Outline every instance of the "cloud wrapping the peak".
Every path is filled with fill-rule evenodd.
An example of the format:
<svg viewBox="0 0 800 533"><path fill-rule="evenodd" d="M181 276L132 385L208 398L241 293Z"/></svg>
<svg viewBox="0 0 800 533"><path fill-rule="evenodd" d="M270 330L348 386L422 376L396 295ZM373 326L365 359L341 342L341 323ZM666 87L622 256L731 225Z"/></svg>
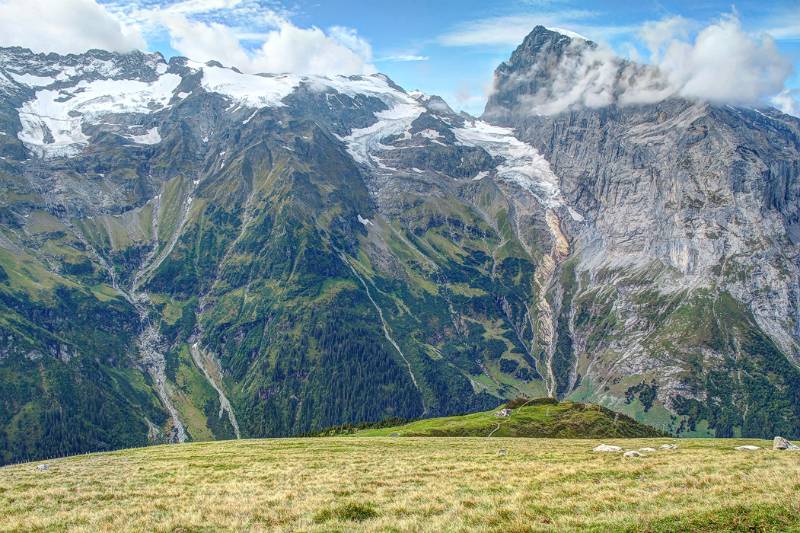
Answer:
<svg viewBox="0 0 800 533"><path fill-rule="evenodd" d="M674 96L718 103L745 105L764 105L781 92L793 70L790 60L780 54L770 36L754 36L744 32L736 15L727 15L702 29L690 40L692 23L680 16L643 24L638 36L648 49L651 63L645 65L621 59L606 45L591 47L580 41L574 41L556 65L550 65L546 76L542 75L542 65L536 65L528 72L516 73L503 83L514 85L530 84L534 80L535 92L520 99L518 112L548 115L579 107L598 108L616 103L621 105L654 103ZM784 95L781 102L789 102L790 96ZM786 103L783 109L793 109Z"/></svg>
<svg viewBox="0 0 800 533"><path fill-rule="evenodd" d="M800 117L800 89L789 89L787 88L782 91L771 99L771 104L784 113L798 117Z"/></svg>
<svg viewBox="0 0 800 533"><path fill-rule="evenodd" d="M146 48L146 43L137 27L121 23L104 7L91 0L0 0L0 46L23 46L38 52L81 53L93 48L122 52Z"/></svg>

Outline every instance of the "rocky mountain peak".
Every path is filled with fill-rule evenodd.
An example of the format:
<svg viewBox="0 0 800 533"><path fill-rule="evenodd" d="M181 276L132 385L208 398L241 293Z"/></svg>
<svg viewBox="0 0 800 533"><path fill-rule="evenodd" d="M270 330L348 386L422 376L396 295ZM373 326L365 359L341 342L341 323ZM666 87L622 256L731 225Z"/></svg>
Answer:
<svg viewBox="0 0 800 533"><path fill-rule="evenodd" d="M514 67L529 66L544 60L549 56L560 58L571 46L584 47L582 46L596 47L595 43L569 35L543 26L537 25L525 38L521 44L515 49L510 58L506 63Z"/></svg>
<svg viewBox="0 0 800 533"><path fill-rule="evenodd" d="M596 50L597 46L594 42L549 29L542 26L536 26L513 52L508 61L504 62L495 70L494 81L494 90L487 103L485 114L486 118L496 117L518 108L530 96L538 96L545 100L557 99L557 93L566 89L568 84L563 75L575 65L581 63L586 52ZM520 101L520 96L528 96Z"/></svg>

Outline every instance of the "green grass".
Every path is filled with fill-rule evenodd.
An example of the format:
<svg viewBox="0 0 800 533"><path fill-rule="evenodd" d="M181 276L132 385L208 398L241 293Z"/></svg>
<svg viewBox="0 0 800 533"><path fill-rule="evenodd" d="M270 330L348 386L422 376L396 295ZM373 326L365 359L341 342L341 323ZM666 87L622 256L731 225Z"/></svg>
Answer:
<svg viewBox="0 0 800 533"><path fill-rule="evenodd" d="M448 437L463 436L524 437L570 438L633 437L647 437L660 436L661 433L630 418L596 405L567 402L553 403L539 400L512 410L511 416L505 417L495 416L499 408L487 411L458 416L418 420L402 426L359 430L357 436Z"/></svg>
<svg viewBox="0 0 800 533"><path fill-rule="evenodd" d="M769 446L765 441L681 439L677 450L652 453L637 459L625 459L619 454L592 453L591 449L602 441L632 449L674 441L668 438L646 439L568 440L513 438L383 438L337 437L330 438L224 441L134 449L48 461L49 469L40 472L33 463L0 468L0 531L145 531L166 532L189 531L468 531L495 532L582 531L597 532L638 531L800 531L800 454L774 451L738 452L732 447L746 443Z"/></svg>

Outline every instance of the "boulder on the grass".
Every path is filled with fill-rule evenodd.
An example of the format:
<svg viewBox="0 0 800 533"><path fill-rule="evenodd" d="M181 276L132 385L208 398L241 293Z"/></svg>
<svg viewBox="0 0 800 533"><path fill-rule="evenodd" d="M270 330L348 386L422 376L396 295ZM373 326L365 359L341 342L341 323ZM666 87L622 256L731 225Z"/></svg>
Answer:
<svg viewBox="0 0 800 533"><path fill-rule="evenodd" d="M800 450L800 446L795 445L786 439L779 436L775 436L773 443L773 450Z"/></svg>
<svg viewBox="0 0 800 533"><path fill-rule="evenodd" d="M748 445L741 445L743 446L739 446L735 447L736 450L741 451L756 451L762 448L758 447L760 446Z"/></svg>
<svg viewBox="0 0 800 533"><path fill-rule="evenodd" d="M623 454L623 457L628 458L633 458L642 457L642 454L637 451L636 451L630 450L632 451L628 451Z"/></svg>

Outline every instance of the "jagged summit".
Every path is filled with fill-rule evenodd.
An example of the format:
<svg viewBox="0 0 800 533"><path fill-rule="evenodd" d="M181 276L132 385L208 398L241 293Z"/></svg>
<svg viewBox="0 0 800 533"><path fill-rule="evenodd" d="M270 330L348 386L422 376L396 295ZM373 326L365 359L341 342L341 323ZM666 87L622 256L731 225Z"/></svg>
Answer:
<svg viewBox="0 0 800 533"><path fill-rule="evenodd" d="M508 60L500 64L495 71L493 91L487 102L484 113L485 118L496 118L508 113L525 112L520 106L533 108L534 104L529 98L535 97L543 101L556 100L564 91L570 91L569 80L560 78L565 71L565 64L571 65L579 62L586 50L594 50L597 46L594 42L571 37L540 25L534 28L513 52Z"/></svg>
<svg viewBox="0 0 800 533"><path fill-rule="evenodd" d="M553 116L563 112L614 107L620 108L659 104L673 100L682 100L689 103L708 104L714 107L730 107L712 98L687 96L678 83L656 65L635 62L618 56L611 50L575 34L536 26L513 52L508 60L500 64L495 71L492 90L483 113L485 119L506 123L513 122L514 117ZM745 112L759 111L760 105L742 105L733 106ZM773 115L779 111L773 110L766 114Z"/></svg>
<svg viewBox="0 0 800 533"><path fill-rule="evenodd" d="M546 54L561 54L563 50L574 42L584 41L588 46L597 46L594 42L577 36L555 28L551 29L538 24L523 40L521 44L515 49L507 63L516 64L521 64L534 57Z"/></svg>

